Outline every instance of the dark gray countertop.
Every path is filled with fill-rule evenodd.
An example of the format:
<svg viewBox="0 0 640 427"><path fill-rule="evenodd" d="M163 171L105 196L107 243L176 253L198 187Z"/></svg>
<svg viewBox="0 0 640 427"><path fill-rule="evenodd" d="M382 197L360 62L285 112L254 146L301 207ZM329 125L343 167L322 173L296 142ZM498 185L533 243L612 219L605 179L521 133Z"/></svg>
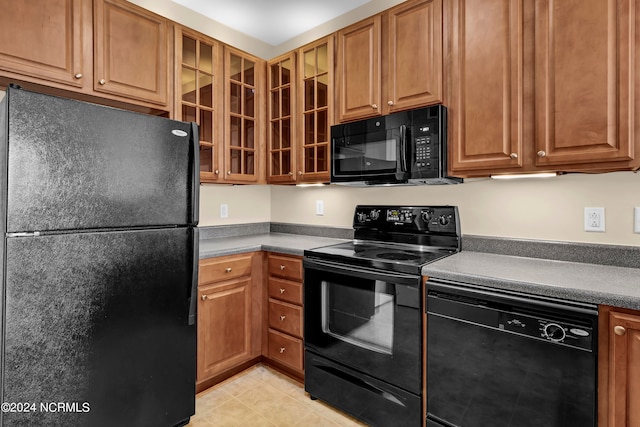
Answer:
<svg viewBox="0 0 640 427"><path fill-rule="evenodd" d="M331 238L292 234L274 233L266 233L261 234L242 236L213 238L200 240L200 259L262 250L302 256L305 250L340 243L347 240L341 239Z"/></svg>
<svg viewBox="0 0 640 427"><path fill-rule="evenodd" d="M640 269L633 268L550 260L484 253L483 252L464 251L434 262L423 267L422 274L429 277L516 291L586 302L636 309L640 309Z"/></svg>

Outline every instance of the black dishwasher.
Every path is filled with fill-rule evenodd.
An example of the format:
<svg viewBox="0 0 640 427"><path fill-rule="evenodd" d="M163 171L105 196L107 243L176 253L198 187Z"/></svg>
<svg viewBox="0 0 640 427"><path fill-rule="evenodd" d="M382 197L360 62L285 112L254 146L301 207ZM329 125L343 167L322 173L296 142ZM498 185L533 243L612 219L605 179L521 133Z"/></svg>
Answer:
<svg viewBox="0 0 640 427"><path fill-rule="evenodd" d="M427 282L426 308L427 312L427 427L433 427L595 427L597 400L597 305L550 298L432 279Z"/></svg>

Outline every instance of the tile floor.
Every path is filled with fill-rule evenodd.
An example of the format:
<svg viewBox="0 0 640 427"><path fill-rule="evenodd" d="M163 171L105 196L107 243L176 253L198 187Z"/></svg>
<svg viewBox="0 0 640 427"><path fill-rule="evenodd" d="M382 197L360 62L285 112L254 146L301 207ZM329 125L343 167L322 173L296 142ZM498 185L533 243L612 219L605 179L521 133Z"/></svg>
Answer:
<svg viewBox="0 0 640 427"><path fill-rule="evenodd" d="M192 417L188 427L327 427L361 427L366 425L317 400L311 400L301 384L264 365L257 365L196 395L196 414Z"/></svg>

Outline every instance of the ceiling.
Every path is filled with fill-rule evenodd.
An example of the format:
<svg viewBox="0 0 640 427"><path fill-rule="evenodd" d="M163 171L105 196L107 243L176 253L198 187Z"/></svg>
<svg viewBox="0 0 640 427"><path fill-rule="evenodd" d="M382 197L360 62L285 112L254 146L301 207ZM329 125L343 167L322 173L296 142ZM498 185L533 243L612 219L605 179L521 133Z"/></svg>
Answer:
<svg viewBox="0 0 640 427"><path fill-rule="evenodd" d="M278 45L322 24L370 2L372 0L170 0L233 29L274 46Z"/></svg>

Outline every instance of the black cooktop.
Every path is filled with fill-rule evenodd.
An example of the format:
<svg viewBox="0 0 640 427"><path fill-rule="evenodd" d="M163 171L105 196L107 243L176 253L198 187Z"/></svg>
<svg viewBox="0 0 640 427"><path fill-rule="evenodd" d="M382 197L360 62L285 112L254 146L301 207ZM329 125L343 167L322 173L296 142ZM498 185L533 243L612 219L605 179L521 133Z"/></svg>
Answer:
<svg viewBox="0 0 640 427"><path fill-rule="evenodd" d="M305 256L346 264L414 274L420 274L421 266L459 251L461 235L457 207L450 206L357 206L353 219L355 239L352 241L305 251Z"/></svg>
<svg viewBox="0 0 640 427"><path fill-rule="evenodd" d="M323 259L367 267L413 274L420 274L421 266L454 253L454 251L440 250L416 250L407 245L398 245L376 242L347 242L305 251L305 256Z"/></svg>

